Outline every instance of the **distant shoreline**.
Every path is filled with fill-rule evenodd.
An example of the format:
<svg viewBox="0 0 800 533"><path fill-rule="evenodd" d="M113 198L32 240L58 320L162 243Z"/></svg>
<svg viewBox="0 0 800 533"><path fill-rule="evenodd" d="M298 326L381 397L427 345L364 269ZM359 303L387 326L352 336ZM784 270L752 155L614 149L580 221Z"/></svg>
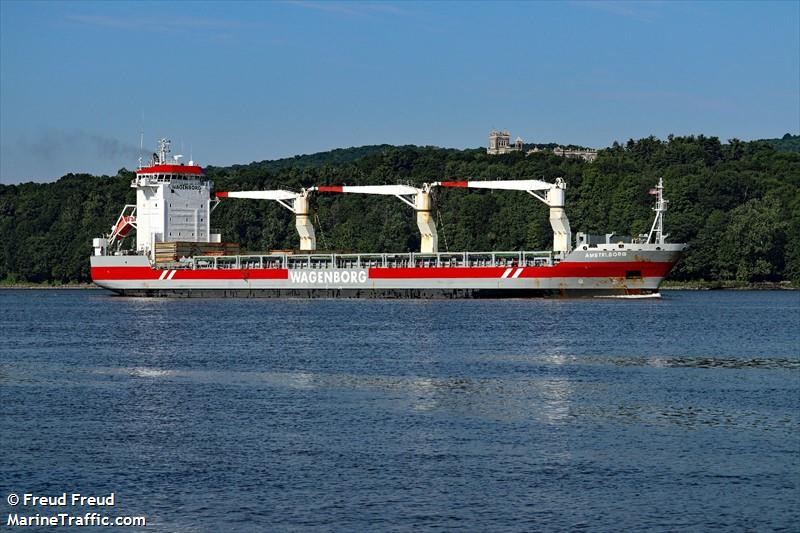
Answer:
<svg viewBox="0 0 800 533"><path fill-rule="evenodd" d="M663 282L659 289L662 290L686 290L709 291L722 290L745 291L755 290L782 291L787 291L800 290L800 287L789 281L775 282L740 283L736 282L707 281L667 281Z"/></svg>

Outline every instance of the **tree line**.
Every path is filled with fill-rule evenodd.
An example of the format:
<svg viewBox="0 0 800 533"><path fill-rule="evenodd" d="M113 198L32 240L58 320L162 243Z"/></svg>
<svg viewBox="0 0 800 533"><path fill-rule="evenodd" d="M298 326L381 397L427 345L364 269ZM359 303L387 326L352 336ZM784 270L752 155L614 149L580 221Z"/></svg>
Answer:
<svg viewBox="0 0 800 533"><path fill-rule="evenodd" d="M670 275L670 279L749 282L789 280L800 283L800 153L785 149L797 143L797 136L777 140L744 142L735 139L723 144L718 138L699 135L660 139L649 137L601 149L595 162L563 158L548 152L487 155L484 149L455 150L432 147L377 145L226 167L206 167L207 176L215 182L215 190L292 189L328 184L371 185L473 179L542 179L550 182L561 176L567 183L567 211L573 231L635 235L647 232L653 216L653 198L647 191L663 176L666 196L670 201L664 224L670 242L687 242L691 248ZM108 232L124 204L135 203L135 191L129 186L133 173L122 168L116 177L69 174L54 182L0 185L0 280L8 282L88 282L92 238ZM441 251L546 250L553 245L547 207L522 192L436 189L434 195ZM412 210L394 198L356 195L316 195L313 200L319 249L367 252L402 252L419 249L419 239ZM244 249L256 252L299 247L291 213L272 202L225 199L213 213L212 226L223 233L223 240L239 242Z"/></svg>

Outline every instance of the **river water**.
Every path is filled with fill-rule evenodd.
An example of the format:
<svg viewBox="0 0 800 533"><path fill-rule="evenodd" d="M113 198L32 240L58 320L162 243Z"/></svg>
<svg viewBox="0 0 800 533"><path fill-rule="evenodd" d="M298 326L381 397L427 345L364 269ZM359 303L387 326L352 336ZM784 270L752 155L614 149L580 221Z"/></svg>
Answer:
<svg viewBox="0 0 800 533"><path fill-rule="evenodd" d="M582 300L432 301L141 299L115 297L104 291L2 290L0 296L0 488L3 527L10 513L47 515L65 509L7 504L7 494L115 494L115 507L98 508L101 514L146 516L146 531L375 530L462 530L475 531L590 530L797 530L800 508L800 293L670 291L659 301Z"/></svg>

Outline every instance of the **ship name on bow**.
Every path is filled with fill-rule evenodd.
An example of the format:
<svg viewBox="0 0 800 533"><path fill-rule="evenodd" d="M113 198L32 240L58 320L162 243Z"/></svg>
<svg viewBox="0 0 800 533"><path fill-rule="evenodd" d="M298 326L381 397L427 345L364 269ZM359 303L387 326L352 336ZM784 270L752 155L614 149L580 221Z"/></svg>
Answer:
<svg viewBox="0 0 800 533"><path fill-rule="evenodd" d="M604 251L602 252L589 252L585 254L585 258L597 258L618 257L623 257L627 256L627 251Z"/></svg>

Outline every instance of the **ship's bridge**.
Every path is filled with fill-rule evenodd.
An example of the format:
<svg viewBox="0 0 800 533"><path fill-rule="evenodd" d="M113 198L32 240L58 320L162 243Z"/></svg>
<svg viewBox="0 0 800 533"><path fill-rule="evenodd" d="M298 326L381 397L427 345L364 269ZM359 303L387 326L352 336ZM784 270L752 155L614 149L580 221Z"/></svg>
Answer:
<svg viewBox="0 0 800 533"><path fill-rule="evenodd" d="M132 187L153 185L178 180L196 181L200 180L204 177L204 173L201 167L196 165L170 164L156 164L147 167L141 168L136 171L136 177L132 185Z"/></svg>

